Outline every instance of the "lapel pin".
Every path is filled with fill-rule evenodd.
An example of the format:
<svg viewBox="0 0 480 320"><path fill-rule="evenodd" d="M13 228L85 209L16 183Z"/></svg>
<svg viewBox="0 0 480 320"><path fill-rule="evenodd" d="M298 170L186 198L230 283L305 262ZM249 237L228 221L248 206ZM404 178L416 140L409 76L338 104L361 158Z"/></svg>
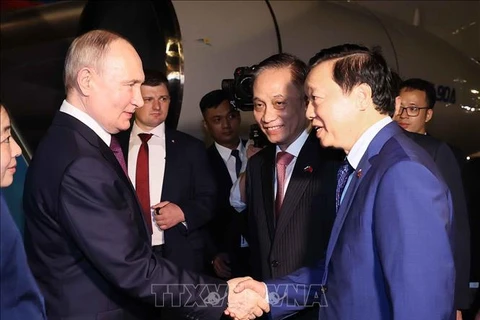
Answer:
<svg viewBox="0 0 480 320"><path fill-rule="evenodd" d="M362 174L362 169L360 168L357 172L357 177L360 178L361 178L361 177L363 173Z"/></svg>
<svg viewBox="0 0 480 320"><path fill-rule="evenodd" d="M175 140L173 139L170 141L173 143L175 143Z"/></svg>
<svg viewBox="0 0 480 320"><path fill-rule="evenodd" d="M313 168L311 166L307 166L302 170L305 172L312 173L313 172Z"/></svg>

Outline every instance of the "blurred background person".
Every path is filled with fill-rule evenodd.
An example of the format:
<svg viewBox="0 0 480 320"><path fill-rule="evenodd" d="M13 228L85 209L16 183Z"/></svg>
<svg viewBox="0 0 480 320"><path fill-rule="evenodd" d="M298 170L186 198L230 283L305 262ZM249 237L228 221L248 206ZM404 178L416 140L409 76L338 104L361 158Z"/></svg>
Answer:
<svg viewBox="0 0 480 320"><path fill-rule="evenodd" d="M410 79L403 82L397 73L393 73L395 81L394 94L397 98L394 118L405 131L408 137L421 146L432 157L441 173L451 192L454 211L453 227L455 240L453 248L456 274L455 289L455 306L457 310L457 319L462 319L461 310L467 310L470 305L470 290L469 286L470 272L470 233L469 218L459 159L454 153L450 146L426 133L425 125L432 118L435 101L435 89L432 83L422 79Z"/></svg>
<svg viewBox="0 0 480 320"><path fill-rule="evenodd" d="M27 263L22 237L10 213L9 209L0 189L0 302L0 319L16 320L35 319L46 319L44 300L35 281ZM12 184L16 167L16 158L21 155L21 150L19 146L12 136L12 128L9 115L4 105L0 103L0 188L5 188Z"/></svg>
<svg viewBox="0 0 480 320"><path fill-rule="evenodd" d="M223 90L214 90L204 95L199 103L203 118L204 128L214 141L207 149L208 158L213 171L217 185L217 203L214 218L210 224L210 231L213 240L212 257L212 266L216 275L223 278L243 276L250 274L250 266L249 262L250 252L245 236L247 232L246 215L239 214L229 204L230 189L239 176L245 169L247 163L246 148L246 141L241 139L239 133L241 118L240 112L231 105L226 94Z"/></svg>

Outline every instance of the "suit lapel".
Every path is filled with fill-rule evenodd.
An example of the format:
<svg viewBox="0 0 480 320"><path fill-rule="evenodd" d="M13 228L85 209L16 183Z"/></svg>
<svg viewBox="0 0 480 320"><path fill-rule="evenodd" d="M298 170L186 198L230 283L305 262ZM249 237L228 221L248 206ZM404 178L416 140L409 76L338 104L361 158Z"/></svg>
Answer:
<svg viewBox="0 0 480 320"><path fill-rule="evenodd" d="M314 136L310 135L306 141L299 154L286 191L281 210L277 226L275 232L275 237L278 237L284 230L292 216L295 215L295 210L300 200L302 195L312 180L315 175L319 173L321 161L319 152L315 152L315 148L318 148L318 143ZM317 145L313 145L315 142Z"/></svg>
<svg viewBox="0 0 480 320"><path fill-rule="evenodd" d="M364 178L368 173L371 167L373 160L378 154L384 145L393 135L401 132L401 130L395 122L392 122L379 131L370 143L358 166L352 176L350 183L346 191L342 202L337 213L329 241L326 255L325 270L323 284L326 283L328 276L328 266L334 250L337 241L345 220L349 212L358 189Z"/></svg>
<svg viewBox="0 0 480 320"><path fill-rule="evenodd" d="M212 144L209 149L211 150L207 151L211 154L211 157L214 170L219 170L217 171L221 182L221 186L228 188L228 186L232 187L232 181L227 167L224 161L215 145L216 144Z"/></svg>
<svg viewBox="0 0 480 320"><path fill-rule="evenodd" d="M181 148L176 138L175 131L165 128L165 154L166 152L165 161L164 177L163 181L162 192L160 202L163 199L169 199L173 198L169 192L173 189L169 187L169 184L176 180L174 167L177 162L180 155L179 152Z"/></svg>
<svg viewBox="0 0 480 320"><path fill-rule="evenodd" d="M274 187L274 167L275 166L271 165L275 163L274 159L275 157L275 147L273 146L268 151L265 156L261 165L261 176L262 194L263 198L264 206L265 217L267 222L270 239L273 241L275 231L274 220Z"/></svg>

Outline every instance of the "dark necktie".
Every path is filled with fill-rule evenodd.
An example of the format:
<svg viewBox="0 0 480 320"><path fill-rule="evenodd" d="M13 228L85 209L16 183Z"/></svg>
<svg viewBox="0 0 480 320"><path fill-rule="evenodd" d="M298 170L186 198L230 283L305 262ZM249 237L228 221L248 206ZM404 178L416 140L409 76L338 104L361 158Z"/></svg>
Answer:
<svg viewBox="0 0 480 320"><path fill-rule="evenodd" d="M149 176L149 153L148 142L152 136L151 134L140 133L142 134L138 134L142 142L142 143L139 149L136 166L136 191L141 205L148 229L152 234L152 220L150 207Z"/></svg>
<svg viewBox="0 0 480 320"><path fill-rule="evenodd" d="M277 171L277 189L275 203L275 216L278 221L279 214L283 203L284 194L284 190L286 177L286 167L290 164L294 157L293 155L282 151L277 153L276 167Z"/></svg>
<svg viewBox="0 0 480 320"><path fill-rule="evenodd" d="M239 150L237 149L235 149L231 151L231 154L234 158L235 156L235 166L237 178L239 176L242 165L242 163L239 154Z"/></svg>
<svg viewBox="0 0 480 320"><path fill-rule="evenodd" d="M348 178L354 170L350 164L349 163L347 159L345 159L338 171L337 174L337 178L336 199L336 211L337 213L340 205L342 194L346 185Z"/></svg>
<svg viewBox="0 0 480 320"><path fill-rule="evenodd" d="M116 158L123 170L126 176L128 177L128 173L125 160L120 144L118 140L115 136L112 135L111 138L110 148L114 154Z"/></svg>

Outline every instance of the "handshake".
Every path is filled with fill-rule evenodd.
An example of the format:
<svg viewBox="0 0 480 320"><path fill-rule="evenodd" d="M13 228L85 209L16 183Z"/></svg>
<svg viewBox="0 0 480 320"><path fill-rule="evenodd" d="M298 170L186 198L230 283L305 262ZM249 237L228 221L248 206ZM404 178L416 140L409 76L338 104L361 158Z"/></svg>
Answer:
<svg viewBox="0 0 480 320"><path fill-rule="evenodd" d="M265 284L262 282L258 282L249 277L244 277L242 278L235 278L228 281L229 292L228 293L228 308L223 312L236 320L250 319L254 319L261 316L264 312L267 313L270 311L270 307L266 297L267 294Z"/></svg>

